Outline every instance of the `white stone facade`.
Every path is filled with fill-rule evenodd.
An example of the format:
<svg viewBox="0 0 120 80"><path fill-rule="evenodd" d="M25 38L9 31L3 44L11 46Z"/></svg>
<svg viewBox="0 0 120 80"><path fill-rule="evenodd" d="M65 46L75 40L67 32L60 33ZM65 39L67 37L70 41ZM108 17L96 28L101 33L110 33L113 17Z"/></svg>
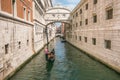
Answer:
<svg viewBox="0 0 120 80"><path fill-rule="evenodd" d="M42 49L44 45L45 45L47 41L46 42L45 25L46 25L44 17L46 7L48 7L52 5L50 1L49 3L50 0L44 1L45 0L41 0L42 1L41 4L36 2L38 1L36 0L34 0L33 3L33 22L27 21L18 17L13 17L12 14L9 14L5 12L1 11L0 12L0 46L0 80L2 80L7 77L13 74L10 73L14 73L16 70L18 68L26 61L41 49ZM54 36L55 31L55 27L52 23L48 28L48 33L52 33L51 34L49 37L49 41L54 38L55 34ZM43 5L41 8L40 5L43 4ZM44 9L42 8L44 5Z"/></svg>
<svg viewBox="0 0 120 80"><path fill-rule="evenodd" d="M33 44L32 46L33 42L32 40L33 38L33 24L22 21L18 19L14 19L11 17L10 17L7 15L2 16L1 12L0 15L0 80L1 80L6 77L6 76L12 72L17 68L29 58L33 55Z"/></svg>
<svg viewBox="0 0 120 80"><path fill-rule="evenodd" d="M51 2L50 1L50 0L45 1L41 0L42 1L36 0L34 0L33 5L33 14L34 18L33 16L34 26L34 46L35 52L37 52L47 43L45 30L46 26L46 23L44 18L45 10L47 8L52 6ZM48 33L49 41L54 38L54 25L50 25L46 27L48 27ZM49 30L51 33L51 30L53 30L51 36L49 36ZM46 6L45 5L46 3Z"/></svg>
<svg viewBox="0 0 120 80"><path fill-rule="evenodd" d="M117 71L120 72L120 44L119 46L120 40L120 0L97 0L97 2L98 3L94 4L93 0L81 0L81 1L72 12L71 14L72 22L71 26L67 26L66 37L67 41L71 42L70 43L88 53L98 59L104 63L108 65ZM112 19L107 19L107 10L110 10L108 9L113 9ZM94 15L97 15L97 22L93 22L94 19L93 18ZM88 4L88 9L86 9L86 4ZM80 9L82 9L82 13L80 13ZM87 25L86 23L86 19L88 19ZM106 46L107 44L107 48Z"/></svg>

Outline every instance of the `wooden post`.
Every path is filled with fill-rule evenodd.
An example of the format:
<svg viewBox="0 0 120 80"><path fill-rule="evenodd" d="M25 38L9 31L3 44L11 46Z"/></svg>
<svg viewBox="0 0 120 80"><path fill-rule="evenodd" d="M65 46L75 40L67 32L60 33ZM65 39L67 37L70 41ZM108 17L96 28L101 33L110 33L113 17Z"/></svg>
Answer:
<svg viewBox="0 0 120 80"><path fill-rule="evenodd" d="M48 51L49 50L49 46L48 35L48 29L46 25L45 29L46 35L47 47Z"/></svg>

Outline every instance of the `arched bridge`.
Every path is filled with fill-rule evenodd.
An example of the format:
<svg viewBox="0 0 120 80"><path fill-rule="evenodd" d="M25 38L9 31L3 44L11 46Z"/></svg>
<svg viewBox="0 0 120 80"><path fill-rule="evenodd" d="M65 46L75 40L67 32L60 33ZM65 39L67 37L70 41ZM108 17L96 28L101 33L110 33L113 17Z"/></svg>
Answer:
<svg viewBox="0 0 120 80"><path fill-rule="evenodd" d="M58 22L62 22L67 23L69 24L70 20L69 18L70 16L70 12L72 12L68 9L64 7L60 6L56 6L54 7L48 8L46 11L46 13L44 17L46 21L46 25L48 25L52 23Z"/></svg>

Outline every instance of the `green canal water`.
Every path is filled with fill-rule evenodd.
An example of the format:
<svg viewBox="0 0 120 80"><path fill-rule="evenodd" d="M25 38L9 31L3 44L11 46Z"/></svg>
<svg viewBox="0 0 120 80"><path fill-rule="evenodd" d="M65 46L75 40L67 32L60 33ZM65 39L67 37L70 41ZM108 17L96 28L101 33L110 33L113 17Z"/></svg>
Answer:
<svg viewBox="0 0 120 80"><path fill-rule="evenodd" d="M114 71L110 69L104 65L96 61L85 54L81 51L75 48L69 44L67 43L62 43L57 37L53 43L55 46L55 51L56 59L54 63L52 64L47 63L45 60L45 58L44 51L42 50L39 55L38 55L34 58L25 66L13 76L10 80L120 80L120 75L118 74Z"/></svg>

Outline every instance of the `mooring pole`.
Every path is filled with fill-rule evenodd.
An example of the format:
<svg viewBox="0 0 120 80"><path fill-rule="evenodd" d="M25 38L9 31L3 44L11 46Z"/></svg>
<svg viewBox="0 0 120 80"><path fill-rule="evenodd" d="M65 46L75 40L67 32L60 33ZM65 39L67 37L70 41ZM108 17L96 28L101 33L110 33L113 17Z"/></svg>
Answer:
<svg viewBox="0 0 120 80"><path fill-rule="evenodd" d="M47 48L49 51L49 46L48 35L48 29L46 25L45 29L46 33L46 38L47 44Z"/></svg>

